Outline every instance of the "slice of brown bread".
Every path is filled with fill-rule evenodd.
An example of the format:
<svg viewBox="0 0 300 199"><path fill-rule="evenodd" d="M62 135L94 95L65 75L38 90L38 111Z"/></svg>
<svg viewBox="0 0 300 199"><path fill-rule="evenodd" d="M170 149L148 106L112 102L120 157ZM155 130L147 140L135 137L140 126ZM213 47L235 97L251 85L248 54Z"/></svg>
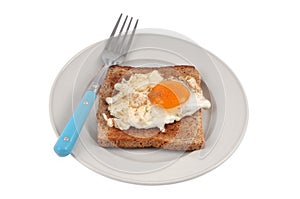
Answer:
<svg viewBox="0 0 300 199"><path fill-rule="evenodd" d="M103 84L100 88L98 94L99 99L97 115L98 131L98 144L103 147L137 148L144 148L151 147L175 150L185 150L187 151L196 150L204 147L205 139L202 124L202 118L201 109L193 114L192 116L183 117L180 121L174 123L165 125L165 132L160 132L158 128L144 129L137 129L132 127L127 130L120 130L116 128L107 126L105 119L102 117L104 112L108 117L112 117L108 110L108 105L105 100L106 98L114 95L116 91L114 91L114 85L118 82L122 80L122 78L128 79L133 74L138 74L148 73L156 69L164 78L174 77L177 78L181 77L192 76L200 86L201 78L199 72L192 66L185 66L181 65L179 66L172 66L156 68L147 68L124 66L111 66L108 70Z"/></svg>

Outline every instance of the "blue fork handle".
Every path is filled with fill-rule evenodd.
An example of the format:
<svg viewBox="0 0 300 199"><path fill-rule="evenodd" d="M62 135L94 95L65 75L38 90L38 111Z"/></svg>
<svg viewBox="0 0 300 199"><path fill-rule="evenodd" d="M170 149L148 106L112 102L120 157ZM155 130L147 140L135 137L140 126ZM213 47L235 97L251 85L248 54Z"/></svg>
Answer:
<svg viewBox="0 0 300 199"><path fill-rule="evenodd" d="M63 157L68 155L71 153L74 146L77 140L83 126L87 118L96 98L96 94L94 91L88 90L84 95L74 112L72 116L65 127L63 131L59 137L54 147L54 151L60 156Z"/></svg>

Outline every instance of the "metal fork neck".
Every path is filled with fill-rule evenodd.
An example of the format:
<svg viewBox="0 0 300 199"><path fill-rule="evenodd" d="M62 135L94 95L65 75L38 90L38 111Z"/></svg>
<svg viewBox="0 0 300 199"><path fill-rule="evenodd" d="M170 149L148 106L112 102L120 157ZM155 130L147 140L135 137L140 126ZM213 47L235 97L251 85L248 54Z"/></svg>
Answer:
<svg viewBox="0 0 300 199"><path fill-rule="evenodd" d="M92 80L89 85L88 90L95 92L93 93L98 93L98 91L100 87L100 86L104 80L105 77L108 69L110 65L108 65L104 64L99 70L96 75Z"/></svg>

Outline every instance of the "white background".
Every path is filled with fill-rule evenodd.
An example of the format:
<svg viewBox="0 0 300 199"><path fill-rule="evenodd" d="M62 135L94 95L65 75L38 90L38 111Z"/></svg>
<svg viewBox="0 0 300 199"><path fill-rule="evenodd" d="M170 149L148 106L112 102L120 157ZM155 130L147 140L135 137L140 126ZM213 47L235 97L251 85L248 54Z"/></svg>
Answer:
<svg viewBox="0 0 300 199"><path fill-rule="evenodd" d="M0 86L1 92L0 115L1 119L0 160L0 198L128 198L244 198L271 197L300 198L299 183L300 174L299 151L300 75L299 71L300 65L300 7L296 0L268 1L259 0L245 1L234 0L220 1L212 0L208 1L142 0L108 1L12 1L0 1ZM163 28L173 30L188 36L202 46L215 54L231 67L240 80L248 97L250 116L246 135L237 151L221 166L205 175L183 183L161 186L145 186L123 183L101 176L86 168L70 156L65 158L58 158L52 149L56 138L50 123L48 105L51 86L56 76L66 62L76 53L87 46L107 37L120 11L140 18L139 28Z"/></svg>

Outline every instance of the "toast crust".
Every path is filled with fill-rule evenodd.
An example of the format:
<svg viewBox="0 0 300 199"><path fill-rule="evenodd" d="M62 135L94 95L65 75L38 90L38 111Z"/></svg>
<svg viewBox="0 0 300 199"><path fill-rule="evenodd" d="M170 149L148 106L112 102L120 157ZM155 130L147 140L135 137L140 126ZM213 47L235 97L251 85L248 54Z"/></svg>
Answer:
<svg viewBox="0 0 300 199"><path fill-rule="evenodd" d="M204 147L205 139L202 124L202 114L200 109L192 115L182 118L180 121L165 125L165 132L160 132L159 128L143 129L137 129L133 127L127 130L122 130L112 127L107 126L105 119L102 117L104 112L108 117L112 117L108 110L108 105L105 100L108 97L115 95L114 86L117 82L122 81L122 78L128 79L133 74L140 73L148 73L154 70L156 70L165 78L172 76L176 78L188 76L188 75L193 77L200 86L201 79L198 71L195 67L182 65L178 66L172 66L156 68L145 68L125 66L116 66L118 65L109 67L103 84L98 91L98 109L97 113L98 133L98 142L99 146L104 147L136 148L145 148L152 147L173 150L183 150L187 151L196 150Z"/></svg>

